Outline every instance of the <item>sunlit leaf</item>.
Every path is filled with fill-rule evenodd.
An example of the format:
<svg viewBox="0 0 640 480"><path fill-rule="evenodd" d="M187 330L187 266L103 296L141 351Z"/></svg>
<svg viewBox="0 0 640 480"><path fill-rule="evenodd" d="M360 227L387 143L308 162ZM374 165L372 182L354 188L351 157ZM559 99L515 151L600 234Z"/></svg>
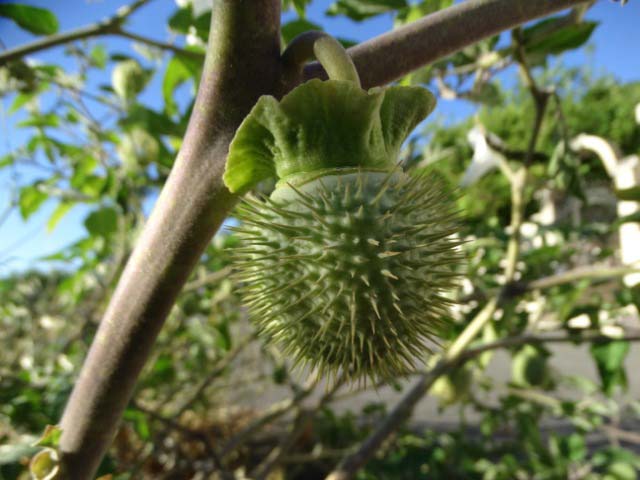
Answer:
<svg viewBox="0 0 640 480"><path fill-rule="evenodd" d="M624 388L627 386L627 379L624 366L624 362L630 347L629 342L625 341L607 341L594 344L591 348L591 353L597 367L602 383L602 391L608 395L612 394L617 386Z"/></svg>
<svg viewBox="0 0 640 480"><path fill-rule="evenodd" d="M58 31L59 24L55 15L49 10L29 5L12 3L0 3L0 16L9 18L22 28L34 34L41 35L51 35Z"/></svg>
<svg viewBox="0 0 640 480"><path fill-rule="evenodd" d="M355 21L361 21L374 16L389 12L406 8L408 5L406 0L338 0L329 7L326 13L331 16L344 15Z"/></svg>
<svg viewBox="0 0 640 480"><path fill-rule="evenodd" d="M48 195L39 189L37 185L31 185L21 189L18 202L19 208L23 219L27 219L40 208L41 205L48 199Z"/></svg>
<svg viewBox="0 0 640 480"><path fill-rule="evenodd" d="M163 81L162 88L163 97L165 102L165 110L170 113L175 113L177 107L173 95L174 91L182 84L190 80L197 81L200 72L201 62L197 62L183 57L175 56L170 61L167 67Z"/></svg>
<svg viewBox="0 0 640 480"><path fill-rule="evenodd" d="M281 32L282 38L285 44L287 44L297 36L305 32L313 30L317 31L321 31L324 29L319 25L317 24L302 18L299 18L286 23L282 27Z"/></svg>
<svg viewBox="0 0 640 480"><path fill-rule="evenodd" d="M118 214L114 208L108 207L104 207L89 214L85 219L84 224L87 230L91 235L100 236L108 236L112 234L117 230Z"/></svg>
<svg viewBox="0 0 640 480"><path fill-rule="evenodd" d="M453 0L424 0L418 3L409 5L406 9L400 10L396 18L395 23L399 25L413 22L427 15L448 7L453 4Z"/></svg>
<svg viewBox="0 0 640 480"><path fill-rule="evenodd" d="M599 22L583 22L566 26L560 26L565 19L561 17L557 17L543 20L523 30L523 40L527 53L532 53L557 54L567 50L575 49L585 44L589 39L594 30L597 26Z"/></svg>
<svg viewBox="0 0 640 480"><path fill-rule="evenodd" d="M93 65L101 69L105 68L108 60L108 56L107 51L104 45L100 44L93 47L90 52L89 56Z"/></svg>
<svg viewBox="0 0 640 480"><path fill-rule="evenodd" d="M58 116L52 113L48 114L33 116L25 120L18 123L17 126L22 127L56 127L60 125L60 120Z"/></svg>
<svg viewBox="0 0 640 480"><path fill-rule="evenodd" d="M73 208L74 204L67 202L61 202L56 208L50 217L47 223L47 230L50 232L54 230L58 224L61 219Z"/></svg>
<svg viewBox="0 0 640 480"><path fill-rule="evenodd" d="M51 425L47 425L44 432L42 436L35 444L37 446L46 447L57 448L62 434L60 427Z"/></svg>

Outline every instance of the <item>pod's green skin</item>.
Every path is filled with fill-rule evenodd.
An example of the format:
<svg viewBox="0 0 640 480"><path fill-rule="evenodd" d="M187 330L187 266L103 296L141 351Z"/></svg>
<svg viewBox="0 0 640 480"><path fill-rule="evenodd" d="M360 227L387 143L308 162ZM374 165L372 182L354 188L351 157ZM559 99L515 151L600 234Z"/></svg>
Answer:
<svg viewBox="0 0 640 480"><path fill-rule="evenodd" d="M279 101L264 96L241 126L232 142L224 180L232 191L245 192L262 180L275 176L279 182L269 199L246 198L236 212L243 225L235 229L243 243L235 252L242 293L252 319L266 339L276 343L298 364L306 364L332 376L339 373L353 379L387 379L410 372L438 340L447 324L449 302L444 294L453 288L460 256L457 250L455 204L439 184L427 176L411 177L396 166L400 147L409 132L433 109L433 98L426 90L412 87L393 87L366 92L349 82L331 80L307 82Z"/></svg>

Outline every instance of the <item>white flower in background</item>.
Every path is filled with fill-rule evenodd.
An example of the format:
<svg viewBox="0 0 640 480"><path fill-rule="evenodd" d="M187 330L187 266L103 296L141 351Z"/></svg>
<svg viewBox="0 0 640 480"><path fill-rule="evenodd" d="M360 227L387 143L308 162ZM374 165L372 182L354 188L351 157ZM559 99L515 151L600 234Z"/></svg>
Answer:
<svg viewBox="0 0 640 480"><path fill-rule="evenodd" d="M211 10L212 8L212 0L176 0L176 5L180 8L185 8L189 5L192 5L193 9L194 16L197 17Z"/></svg>
<svg viewBox="0 0 640 480"><path fill-rule="evenodd" d="M567 324L569 328L576 329L585 329L591 327L591 322L590 317L586 314L581 314L568 320Z"/></svg>
<svg viewBox="0 0 640 480"><path fill-rule="evenodd" d="M40 319L39 323L42 328L46 330L52 330L61 328L63 325L63 321L59 318L54 317L49 315L43 315Z"/></svg>
<svg viewBox="0 0 640 480"><path fill-rule="evenodd" d="M536 192L534 195L541 205L540 209L536 214L531 215L531 219L541 225L551 225L556 221L557 217L556 207L553 198L553 193L549 188L545 188Z"/></svg>
<svg viewBox="0 0 640 480"><path fill-rule="evenodd" d="M619 338L624 337L624 330L621 326L615 325L605 325L600 328L600 333L606 337L615 338Z"/></svg>
<svg viewBox="0 0 640 480"><path fill-rule="evenodd" d="M472 294L474 290L474 287L472 283L467 277L463 278L461 283L462 291L463 295L467 296Z"/></svg>
<svg viewBox="0 0 640 480"><path fill-rule="evenodd" d="M69 360L68 356L62 354L58 356L57 360L58 364L63 370L67 372L71 372L72 371L74 367L73 363Z"/></svg>
<svg viewBox="0 0 640 480"><path fill-rule="evenodd" d="M493 169L499 166L501 159L501 155L489 146L485 134L484 129L478 125L471 129L468 133L467 140L474 150L474 153L471 162L460 181L460 185L464 187L471 185L479 180L480 178Z"/></svg>
<svg viewBox="0 0 640 480"><path fill-rule="evenodd" d="M198 36L196 27L192 25L189 29L188 33L185 39L186 45L193 46L206 47L206 43Z"/></svg>
<svg viewBox="0 0 640 480"><path fill-rule="evenodd" d="M523 238L530 239L535 237L538 232L539 228L537 224L532 222L523 222L520 228L520 232Z"/></svg>
<svg viewBox="0 0 640 480"><path fill-rule="evenodd" d="M40 60L36 58L32 57L25 57L24 60L25 62L28 66L33 68L38 67L44 65L44 63Z"/></svg>
<svg viewBox="0 0 640 480"><path fill-rule="evenodd" d="M599 310L598 313L598 320L600 324L602 324L611 323L612 319L611 313L607 310Z"/></svg>
<svg viewBox="0 0 640 480"><path fill-rule="evenodd" d="M25 354L19 358L19 363L20 367L24 370L32 370L34 365L34 361L33 356Z"/></svg>
<svg viewBox="0 0 640 480"><path fill-rule="evenodd" d="M523 302L519 307L523 309L526 312L532 317L536 317L540 316L544 308L546 303L546 299L542 296L534 300Z"/></svg>

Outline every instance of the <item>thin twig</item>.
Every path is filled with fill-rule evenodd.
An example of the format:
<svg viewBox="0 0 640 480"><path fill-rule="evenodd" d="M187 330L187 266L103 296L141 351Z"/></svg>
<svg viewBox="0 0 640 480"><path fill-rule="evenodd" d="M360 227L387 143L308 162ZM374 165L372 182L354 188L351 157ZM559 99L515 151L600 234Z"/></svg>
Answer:
<svg viewBox="0 0 640 480"><path fill-rule="evenodd" d="M324 394L314 407L308 409L300 408L291 431L267 456L255 469L251 478L258 480L265 480L273 469L280 463L284 455L294 447L295 443L313 419L319 410L323 408L334 396L344 384L347 378L343 376L334 383Z"/></svg>
<svg viewBox="0 0 640 480"><path fill-rule="evenodd" d="M36 78L42 82L49 82L63 89L69 90L71 92L106 106L115 111L120 113L124 113L124 109L119 105L111 101L107 98L93 93L59 81L55 79L41 74L36 70L35 72Z"/></svg>
<svg viewBox="0 0 640 480"><path fill-rule="evenodd" d="M585 279L594 280L603 280L623 276L632 273L640 272L640 267L626 267L596 268L577 268L561 273L538 279L525 284L524 287L530 291L532 290L547 289L552 287L575 282Z"/></svg>
<svg viewBox="0 0 640 480"><path fill-rule="evenodd" d="M293 397L286 399L271 406L259 417L249 424L228 441L221 449L221 456L223 458L238 448L243 444L254 434L265 426L298 407L313 392L318 381L318 377L312 377L305 387L299 390Z"/></svg>
<svg viewBox="0 0 640 480"><path fill-rule="evenodd" d="M113 33L116 35L131 39L140 43L141 43L164 50L170 51L176 54L197 60L204 60L204 52L189 50L170 44L146 37L123 29L119 28Z"/></svg>
<svg viewBox="0 0 640 480"><path fill-rule="evenodd" d="M547 162L549 159L549 155L543 152L535 151L531 154L528 153L528 151L512 149L505 145L497 139L495 135L487 134L485 137L489 146L494 150L508 158L515 160L519 160L524 161L529 156L530 156L532 161Z"/></svg>
<svg viewBox="0 0 640 480"><path fill-rule="evenodd" d="M216 469L220 472L224 472L220 458L218 454L215 450L204 432L193 430L181 424L177 421L163 416L133 401L130 407L141 412L166 426L165 430L170 429L175 430L186 436L198 441L204 445L208 455L213 462Z"/></svg>
<svg viewBox="0 0 640 480"><path fill-rule="evenodd" d="M605 425L600 427L609 435L617 439L627 443L631 443L636 445L640 445L640 434L633 432L628 431L609 425Z"/></svg>
<svg viewBox="0 0 640 480"><path fill-rule="evenodd" d="M191 281L186 284L182 291L183 293L195 291L203 287L213 285L217 283L227 277L228 277L232 270L232 266L228 266L216 271L208 274L200 278Z"/></svg>
<svg viewBox="0 0 640 480"><path fill-rule="evenodd" d="M138 34L122 28L124 21L139 8L151 0L139 0L130 6L119 10L116 14L109 18L100 22L63 33L51 35L33 42L0 52L0 65L22 58L27 55L72 42L78 40L107 35L114 35L126 38L163 50L170 51L178 55L198 60L204 60L204 52L187 49Z"/></svg>
<svg viewBox="0 0 640 480"><path fill-rule="evenodd" d="M44 50L78 40L108 34L117 34L123 22L136 11L151 0L138 0L128 6L122 7L112 16L102 21L67 32L51 35L33 42L0 52L0 66L12 61L23 57L29 54Z"/></svg>
<svg viewBox="0 0 640 480"><path fill-rule="evenodd" d="M174 416L178 417L194 404L201 396L204 391L210 386L212 382L222 374L245 348L255 339L255 335L249 335L237 343L220 361L216 363L212 371L203 379L190 396L181 403L174 411Z"/></svg>
<svg viewBox="0 0 640 480"><path fill-rule="evenodd" d="M515 57L526 84L534 101L535 109L535 116L525 158L522 166L513 177L511 183L511 210L510 237L508 242L506 258L507 264L505 271L506 283L512 282L515 278L517 262L519 256L521 243L521 228L524 220L525 198L525 191L528 175L528 171L534 157L535 148L538 141L549 98L550 92L538 86L534 78L526 56L521 36L521 31L518 27L511 33L515 46Z"/></svg>

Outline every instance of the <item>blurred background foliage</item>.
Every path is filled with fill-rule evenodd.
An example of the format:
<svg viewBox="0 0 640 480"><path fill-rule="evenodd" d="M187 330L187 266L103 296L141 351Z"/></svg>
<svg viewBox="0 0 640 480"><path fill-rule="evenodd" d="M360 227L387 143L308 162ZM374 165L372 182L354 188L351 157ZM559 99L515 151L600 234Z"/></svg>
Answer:
<svg viewBox="0 0 640 480"><path fill-rule="evenodd" d="M620 225L637 225L638 215L622 216L618 207L623 198L637 213L638 189L617 186L598 154L573 142L582 133L609 141L619 160L638 163L640 85L563 64L561 53L586 48L597 23L588 20L588 5L478 43L401 79L399 83L423 85L438 95L440 103L459 100L473 105L474 115L460 120L428 119L410 139L400 158L405 168L440 176L456 195L463 215L468 269L458 293L450 339L457 336L492 296L499 295L499 306L475 345L496 345L436 381L424 408L387 443L358 479L470 478L483 479L635 479L640 471L640 406L638 385L628 392L630 376L625 363L639 334L640 291L620 255ZM37 54L0 62L0 93L7 116L18 115L27 140L0 158L0 167L11 174L13 189L7 211L18 210L25 222L46 204L56 204L47 224L51 231L72 208L86 210L83 238L40 260L47 268L13 271L0 277L0 479L28 478L24 464L36 450L32 445L46 427L58 421L97 325L151 205L170 171L192 111L211 14L204 2L180 0L167 22L168 42L136 38L131 51L114 50L102 36L65 44L64 55L75 67L40 62ZM236 239L225 227L211 242L165 326L101 472L119 478L211 478L222 469L242 478L321 478L380 422L407 384L330 388L307 372L289 372L286 359L256 340L235 291L230 254ZM364 23L379 15L393 15L396 27L451 5L453 0L336 0L325 13ZM14 8L1 4L0 16L37 36L55 35L62 9ZM303 31L323 28L305 17L308 0L284 0L283 45ZM514 241L518 244L513 272L506 274L507 252ZM574 367L576 362L590 362L592 375ZM517 172L526 172L525 183L516 182ZM115 23L124 32L127 17Z"/></svg>

